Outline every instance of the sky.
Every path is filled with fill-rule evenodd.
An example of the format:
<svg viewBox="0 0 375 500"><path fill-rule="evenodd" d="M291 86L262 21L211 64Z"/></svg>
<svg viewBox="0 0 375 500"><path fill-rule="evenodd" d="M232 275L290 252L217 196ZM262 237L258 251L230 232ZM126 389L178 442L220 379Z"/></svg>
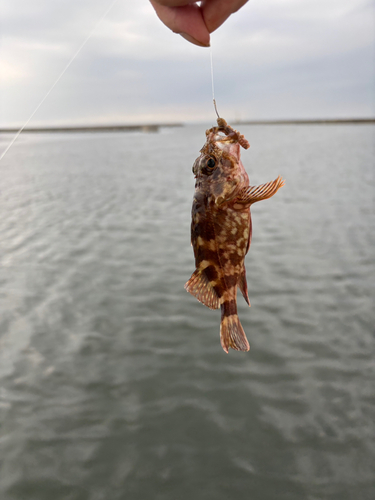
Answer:
<svg viewBox="0 0 375 500"><path fill-rule="evenodd" d="M375 117L375 10L373 0L251 0L211 36L214 74L215 96L220 114L229 120L336 118ZM215 118L212 101L210 49L194 46L170 31L160 22L148 0L118 0L100 24L30 121L29 126L121 124L211 121ZM0 127L20 127L26 122L113 0L0 0Z"/></svg>

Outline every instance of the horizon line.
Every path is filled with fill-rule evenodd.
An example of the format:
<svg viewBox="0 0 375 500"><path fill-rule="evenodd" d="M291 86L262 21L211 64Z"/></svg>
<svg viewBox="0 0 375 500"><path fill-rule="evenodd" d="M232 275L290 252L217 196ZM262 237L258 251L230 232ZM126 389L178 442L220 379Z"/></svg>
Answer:
<svg viewBox="0 0 375 500"><path fill-rule="evenodd" d="M60 126L47 126L29 127L24 129L23 133L74 132L103 132L126 131L158 132L159 128L168 127L180 127L191 124L188 122L177 122L173 123L155 123L124 125L117 124L107 125L82 125ZM286 125L323 124L366 124L375 123L375 118L325 118L317 119L275 119L253 120L233 120L231 123L235 125ZM10 127L0 127L0 133L17 133L20 128Z"/></svg>

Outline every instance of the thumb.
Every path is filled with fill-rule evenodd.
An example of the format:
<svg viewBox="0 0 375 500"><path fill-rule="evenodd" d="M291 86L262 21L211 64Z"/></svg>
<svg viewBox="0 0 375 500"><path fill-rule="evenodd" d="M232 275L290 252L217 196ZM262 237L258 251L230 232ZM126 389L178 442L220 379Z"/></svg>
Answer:
<svg viewBox="0 0 375 500"><path fill-rule="evenodd" d="M194 4L176 7L170 7L161 5L154 0L150 0L151 3L155 10L157 15L162 22L175 33L177 33L181 35L190 42L200 46L208 47L210 44L210 36L203 18L202 11L198 5Z"/></svg>

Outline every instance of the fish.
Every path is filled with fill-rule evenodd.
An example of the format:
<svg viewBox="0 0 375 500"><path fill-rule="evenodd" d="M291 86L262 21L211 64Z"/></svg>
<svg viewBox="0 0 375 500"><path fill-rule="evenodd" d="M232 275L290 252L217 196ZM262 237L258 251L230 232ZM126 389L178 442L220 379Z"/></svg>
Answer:
<svg viewBox="0 0 375 500"><path fill-rule="evenodd" d="M257 186L251 186L240 156L241 148L247 149L251 146L244 136L227 124L225 120L219 117L215 126L206 131L206 141L193 165L192 171L195 177L195 190L192 207L191 240L195 258L195 271L185 285L185 289L199 301L210 309L221 309L220 338L222 348L228 354L229 348L240 351L247 351L251 348L239 319L237 311L237 288L241 292L246 302L250 306L244 260L250 246L252 237L251 204L270 198L286 183L280 175L273 181Z"/></svg>

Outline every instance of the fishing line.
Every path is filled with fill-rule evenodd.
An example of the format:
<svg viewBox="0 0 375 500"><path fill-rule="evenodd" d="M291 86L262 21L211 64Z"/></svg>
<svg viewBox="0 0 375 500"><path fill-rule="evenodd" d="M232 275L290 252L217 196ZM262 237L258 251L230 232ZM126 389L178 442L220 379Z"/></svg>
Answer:
<svg viewBox="0 0 375 500"><path fill-rule="evenodd" d="M58 77L40 102L27 120L24 124L18 131L5 150L0 157L0 162L5 155L28 124L36 113L62 77L74 60L91 37L99 25L101 23L118 0L113 0L109 6L95 25L89 34L81 44L77 50L66 65Z"/></svg>
<svg viewBox="0 0 375 500"><path fill-rule="evenodd" d="M210 52L211 70L211 74L212 92L213 102L215 110L216 113L218 118L220 118L217 108L214 93L214 82L213 65L212 46L210 46Z"/></svg>

